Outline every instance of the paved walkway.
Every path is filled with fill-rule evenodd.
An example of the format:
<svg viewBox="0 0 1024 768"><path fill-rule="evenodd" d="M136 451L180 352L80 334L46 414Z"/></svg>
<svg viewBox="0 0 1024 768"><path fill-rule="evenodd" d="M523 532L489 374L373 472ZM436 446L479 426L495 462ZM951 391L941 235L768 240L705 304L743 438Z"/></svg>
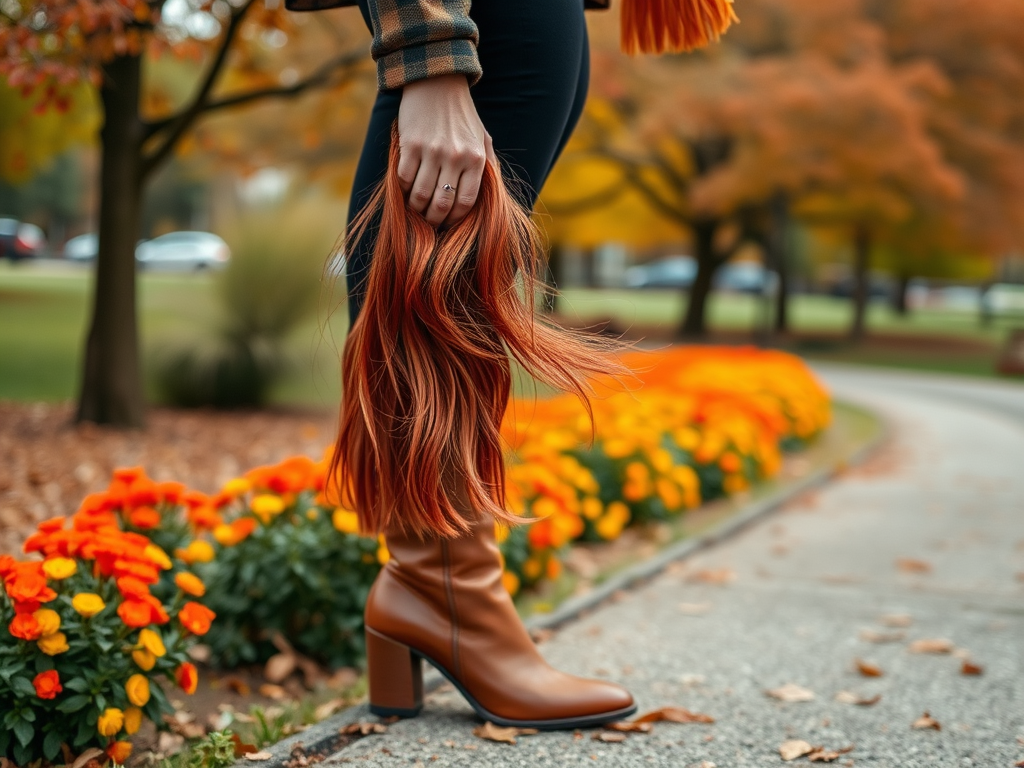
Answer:
<svg viewBox="0 0 1024 768"><path fill-rule="evenodd" d="M838 396L870 406L892 421L892 439L873 459L823 489L803 497L730 540L680 564L651 583L565 629L541 647L551 662L579 674L607 676L632 688L642 711L673 704L714 716L714 725L656 723L652 733L631 735L623 744L594 741L592 733L548 733L520 738L515 746L481 741L470 734L476 723L468 706L451 690L433 694L421 717L393 724L386 735L362 739L324 764L483 766L695 766L725 768L782 765L778 747L789 738L834 750L853 746L832 764L897 768L972 766L1003 768L1024 759L1024 388L833 367L821 371ZM782 702L764 694L789 682L814 692L812 701ZM912 640L950 640L954 653L910 653ZM865 707L835 700L841 690L865 700L880 694L879 702ZM864 677L854 666L857 659L880 668L882 677ZM927 710L942 730L911 727ZM964 656L984 669L980 677L961 674ZM886 626L884 616L904 616L907 627ZM902 639L875 642L899 632Z"/></svg>

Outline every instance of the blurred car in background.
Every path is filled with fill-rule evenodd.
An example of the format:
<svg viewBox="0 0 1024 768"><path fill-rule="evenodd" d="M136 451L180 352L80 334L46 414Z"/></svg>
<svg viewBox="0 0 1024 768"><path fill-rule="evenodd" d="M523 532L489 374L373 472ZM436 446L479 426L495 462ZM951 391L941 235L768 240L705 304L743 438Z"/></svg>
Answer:
<svg viewBox="0 0 1024 768"><path fill-rule="evenodd" d="M697 261L690 256L669 256L645 264L629 267L625 272L625 283L627 287L636 288L686 288L692 284L697 274Z"/></svg>
<svg viewBox="0 0 1024 768"><path fill-rule="evenodd" d="M136 249L136 259L140 268L180 271L201 271L207 269L217 269L225 267L230 257L230 249L226 242L215 234L197 231L180 231L166 234L139 244Z"/></svg>
<svg viewBox="0 0 1024 768"><path fill-rule="evenodd" d="M20 221L12 218L0 218L0 258L7 258L13 261L38 257L44 255L47 247L47 241L44 233L38 226Z"/></svg>
<svg viewBox="0 0 1024 768"><path fill-rule="evenodd" d="M90 261L96 258L98 251L98 236L94 233L87 233L69 239L65 244L63 250L63 255L65 259L76 261Z"/></svg>
<svg viewBox="0 0 1024 768"><path fill-rule="evenodd" d="M741 261L726 264L717 271L714 281L714 289L740 293L759 294L773 290L777 281L777 276L758 262Z"/></svg>

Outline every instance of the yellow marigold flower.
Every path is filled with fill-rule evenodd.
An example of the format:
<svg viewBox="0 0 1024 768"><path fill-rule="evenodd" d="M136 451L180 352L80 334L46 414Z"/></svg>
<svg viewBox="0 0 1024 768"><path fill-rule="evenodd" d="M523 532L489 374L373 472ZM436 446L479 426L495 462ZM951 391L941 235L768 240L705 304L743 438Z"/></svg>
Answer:
<svg viewBox="0 0 1024 768"><path fill-rule="evenodd" d="M507 592L511 595L516 595L520 588L520 579L515 573L508 571L504 571L502 575L502 582Z"/></svg>
<svg viewBox="0 0 1024 768"><path fill-rule="evenodd" d="M607 505L606 514L618 522L623 526L631 519L631 513L627 505L620 501L614 501Z"/></svg>
<svg viewBox="0 0 1024 768"><path fill-rule="evenodd" d="M154 630L147 628L143 628L139 634L139 645L157 657L163 657L166 653L166 649L163 640L159 633Z"/></svg>
<svg viewBox="0 0 1024 768"><path fill-rule="evenodd" d="M138 667L144 671L151 671L156 664L157 658L151 651L144 649L137 649L132 652L132 656L133 660Z"/></svg>
<svg viewBox="0 0 1024 768"><path fill-rule="evenodd" d="M332 514L332 524L339 532L347 534L359 534L359 522L357 513L343 508L336 508Z"/></svg>
<svg viewBox="0 0 1024 768"><path fill-rule="evenodd" d="M176 550L175 555L188 564L203 563L213 561L215 554L213 548L209 543L201 539L196 539L189 543L185 548Z"/></svg>
<svg viewBox="0 0 1024 768"><path fill-rule="evenodd" d="M543 567L540 561L533 557L529 557L523 564L523 572L526 577L532 581L540 577Z"/></svg>
<svg viewBox="0 0 1024 768"><path fill-rule="evenodd" d="M636 502L641 501L650 495L650 490L649 483L643 481L627 480L622 489L622 495L627 501Z"/></svg>
<svg viewBox="0 0 1024 768"><path fill-rule="evenodd" d="M51 609L43 609L36 610L33 614L40 628L40 636L46 636L54 634L59 631L61 624L61 619L58 613Z"/></svg>
<svg viewBox="0 0 1024 768"><path fill-rule="evenodd" d="M106 606L105 602L97 595L93 593L79 593L74 596L72 600L72 606L76 612L85 618L90 618L101 612Z"/></svg>
<svg viewBox="0 0 1024 768"><path fill-rule="evenodd" d="M125 690L130 702L137 707L142 707L146 705L150 698L150 686L148 678L141 674L133 674L127 681L125 685Z"/></svg>
<svg viewBox="0 0 1024 768"><path fill-rule="evenodd" d="M649 456L652 464L656 470L663 473L667 473L673 465L673 460L671 455L666 449L658 449Z"/></svg>
<svg viewBox="0 0 1024 768"><path fill-rule="evenodd" d="M377 551L376 556L378 564L385 565L389 561L391 556L386 544L381 543Z"/></svg>
<svg viewBox="0 0 1024 768"><path fill-rule="evenodd" d="M42 568L47 578L54 580L61 580L69 577L73 575L77 572L77 564L73 559L62 557L56 557L48 559L44 562Z"/></svg>
<svg viewBox="0 0 1024 768"><path fill-rule="evenodd" d="M66 637L63 633L58 631L40 638L36 644L40 651L47 655L52 656L58 655L69 650L69 646Z"/></svg>
<svg viewBox="0 0 1024 768"><path fill-rule="evenodd" d="M143 711L137 707L129 707L124 712L124 729L127 735L133 735L140 729L143 719Z"/></svg>
<svg viewBox="0 0 1024 768"><path fill-rule="evenodd" d="M677 511L683 504L683 496L676 485L666 478L658 478L655 483L658 495L668 511Z"/></svg>
<svg viewBox="0 0 1024 768"><path fill-rule="evenodd" d="M634 461L626 465L624 472L627 480L638 481L643 481L649 478L650 474L649 469L645 463Z"/></svg>
<svg viewBox="0 0 1024 768"><path fill-rule="evenodd" d="M700 444L700 433L695 429L687 427L675 430L672 435L674 440L679 447L688 451L693 451Z"/></svg>
<svg viewBox="0 0 1024 768"><path fill-rule="evenodd" d="M97 724L97 730L101 736L110 737L115 736L124 727L124 714L121 709L113 708L108 708L100 714Z"/></svg>
<svg viewBox="0 0 1024 768"><path fill-rule="evenodd" d="M496 542L500 544L507 540L510 534L510 530L508 526L503 524L499 521L495 521L495 536Z"/></svg>
<svg viewBox="0 0 1024 768"><path fill-rule="evenodd" d="M592 497L586 497L582 503L582 515L589 520L595 520L600 517L603 511L603 506L599 498Z"/></svg>
<svg viewBox="0 0 1024 768"><path fill-rule="evenodd" d="M233 546L237 543L237 537L235 531L230 524L220 524L215 527L212 532L214 539L223 546L228 547Z"/></svg>
<svg viewBox="0 0 1024 768"><path fill-rule="evenodd" d="M154 544L148 544L144 550L144 555L152 562L164 570L168 570L172 568L172 562L164 550Z"/></svg>
<svg viewBox="0 0 1024 768"><path fill-rule="evenodd" d="M307 519L311 521L315 521L319 516L319 512L316 508L311 508L306 511L305 515Z"/></svg>
<svg viewBox="0 0 1024 768"><path fill-rule="evenodd" d="M595 526L596 531L600 537L606 540L614 540L620 536L624 524L618 518L609 514L607 514L598 520Z"/></svg>
<svg viewBox="0 0 1024 768"><path fill-rule="evenodd" d="M723 487L726 492L730 494L739 493L749 488L749 483L743 475L737 474L726 476L723 482Z"/></svg>
<svg viewBox="0 0 1024 768"><path fill-rule="evenodd" d="M177 574L174 580L179 589L189 595L196 597L201 597L205 594L206 590L205 586L201 579L189 572L182 571Z"/></svg>
<svg viewBox="0 0 1024 768"><path fill-rule="evenodd" d="M532 505L532 511L534 515L539 518L545 518L555 515L560 511L560 507L557 501L549 496L542 496L534 501Z"/></svg>
<svg viewBox="0 0 1024 768"><path fill-rule="evenodd" d="M632 441L621 439L611 438L603 441L602 446L605 455L613 459L618 459L625 458L635 452L637 445Z"/></svg>
<svg viewBox="0 0 1024 768"><path fill-rule="evenodd" d="M251 490L251 483L244 478L235 478L226 482L222 487L222 493L236 498L245 494Z"/></svg>
<svg viewBox="0 0 1024 768"><path fill-rule="evenodd" d="M270 494L260 494L253 498L250 505L252 511L261 521L264 525L268 525L271 519L285 510L285 503L281 497Z"/></svg>

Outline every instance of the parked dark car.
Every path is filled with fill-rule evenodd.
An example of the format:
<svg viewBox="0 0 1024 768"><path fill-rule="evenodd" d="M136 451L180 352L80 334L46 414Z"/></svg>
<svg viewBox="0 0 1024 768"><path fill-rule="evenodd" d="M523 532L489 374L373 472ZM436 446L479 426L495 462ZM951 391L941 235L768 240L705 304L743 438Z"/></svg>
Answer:
<svg viewBox="0 0 1024 768"><path fill-rule="evenodd" d="M45 251L47 243L45 235L38 226L22 222L12 218L0 218L0 258L7 258L14 261L42 256Z"/></svg>

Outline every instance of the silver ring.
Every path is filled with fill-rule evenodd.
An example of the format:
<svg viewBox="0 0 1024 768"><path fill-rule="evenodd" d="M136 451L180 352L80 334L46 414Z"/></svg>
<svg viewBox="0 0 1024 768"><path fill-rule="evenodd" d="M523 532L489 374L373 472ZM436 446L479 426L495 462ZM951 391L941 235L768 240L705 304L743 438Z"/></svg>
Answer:
<svg viewBox="0 0 1024 768"><path fill-rule="evenodd" d="M444 184L442 187L443 190L451 192L455 190L455 189L452 185L448 184Z"/></svg>

